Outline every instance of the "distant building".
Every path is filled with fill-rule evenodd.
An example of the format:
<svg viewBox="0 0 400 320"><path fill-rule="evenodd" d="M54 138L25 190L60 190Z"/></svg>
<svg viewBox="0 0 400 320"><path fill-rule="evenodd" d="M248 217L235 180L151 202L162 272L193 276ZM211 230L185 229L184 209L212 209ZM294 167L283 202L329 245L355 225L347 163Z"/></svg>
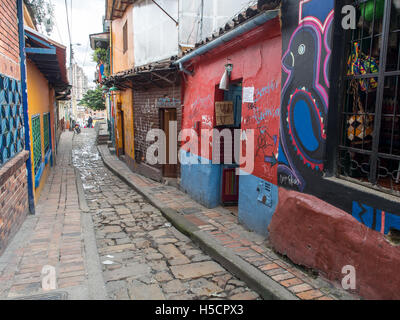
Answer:
<svg viewBox="0 0 400 320"><path fill-rule="evenodd" d="M88 83L88 79L83 70L77 63L73 63L68 69L68 77L69 81L72 86L71 93L71 103L69 113L70 117L76 119L84 117L85 107L78 105L80 101L88 90L89 88Z"/></svg>

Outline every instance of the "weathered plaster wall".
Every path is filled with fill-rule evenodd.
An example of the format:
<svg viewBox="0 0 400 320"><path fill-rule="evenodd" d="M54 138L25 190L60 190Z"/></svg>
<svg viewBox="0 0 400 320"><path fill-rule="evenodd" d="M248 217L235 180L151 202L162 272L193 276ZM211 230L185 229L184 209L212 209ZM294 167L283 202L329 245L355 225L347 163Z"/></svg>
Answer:
<svg viewBox="0 0 400 320"><path fill-rule="evenodd" d="M200 129L212 129L215 123L215 101L220 101L216 88L219 84L226 63L233 63L233 70L231 76L232 81L241 80L243 87L254 87L254 103L243 103L241 129L246 130L251 129L255 132L254 170L245 173L250 176L240 177L239 187L240 191L239 200L239 219L250 228L263 234L267 233L267 224L273 213L273 208L263 204L258 191L258 185L267 183L270 188L276 190L277 178L277 169L276 160L278 156L280 92L281 84L281 70L279 62L281 60L282 48L279 19L274 19L242 36L194 61L195 75L187 78L185 85L183 129L194 129L196 123L200 121ZM182 165L182 186L192 197L208 207L214 207L220 204L221 190L221 166L211 164L212 146L210 145L208 154L192 150L188 147L184 148L195 156L200 155L208 161L206 165ZM244 155L244 142L240 148ZM278 192L273 192L276 198ZM277 199L272 202L276 205Z"/></svg>
<svg viewBox="0 0 400 320"><path fill-rule="evenodd" d="M210 160L192 154L181 149L180 154L181 159L186 159L186 164L181 162L181 187L190 194L193 199L205 205L206 207L211 208L217 207L220 203L221 197L221 166L212 164ZM201 162L205 163L207 164L195 164Z"/></svg>
<svg viewBox="0 0 400 320"><path fill-rule="evenodd" d="M400 299L400 276L398 270L400 263L400 246L394 246L386 239L384 235L371 229L360 223L349 214L312 196L280 188L279 195L280 203L269 227L270 235L270 240L275 249L287 256L297 264L318 270L325 277L340 284L347 273L342 272L345 265L354 267L356 288L354 292L368 299Z"/></svg>
<svg viewBox="0 0 400 320"><path fill-rule="evenodd" d="M126 10L122 18L118 19L112 21L112 64L113 68L112 72L117 73L121 71L128 70L134 66L134 59L133 36L133 7L131 4ZM123 28L126 22L127 23L128 39L128 49L125 53L123 50Z"/></svg>
<svg viewBox="0 0 400 320"><path fill-rule="evenodd" d="M42 153L42 160L44 163L44 137L43 114L49 112L53 109L53 102L52 97L54 97L54 91L49 88L49 83L31 60L27 60L27 81L28 103L29 108L28 109L30 126L32 129L32 117L36 115L40 114L41 135ZM35 203L37 203L48 176L50 168L50 162L45 167L38 187L34 189ZM30 137L31 153L33 156L33 138L31 132ZM34 161L32 161L33 184L35 180L34 173ZM52 128L54 123L54 118L51 117ZM54 137L54 133L52 137Z"/></svg>

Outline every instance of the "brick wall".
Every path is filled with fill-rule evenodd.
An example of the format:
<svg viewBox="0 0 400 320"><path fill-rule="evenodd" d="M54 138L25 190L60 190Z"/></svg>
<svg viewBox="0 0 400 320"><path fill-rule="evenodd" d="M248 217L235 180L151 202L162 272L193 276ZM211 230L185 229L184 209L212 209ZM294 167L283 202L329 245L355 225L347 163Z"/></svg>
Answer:
<svg viewBox="0 0 400 320"><path fill-rule="evenodd" d="M144 159L146 156L147 148L153 143L146 142L146 137L149 130L154 129L161 129L160 122L161 122L160 117L161 112L160 109L159 99L163 99L167 97L170 99L175 99L180 101L181 97L181 89L180 85L176 85L163 88L153 88L146 90L134 90L133 98L134 122L135 148L135 152L140 151ZM181 127L182 111L180 104L178 104L177 111L178 133L179 133ZM152 166L158 170L162 169L161 165Z"/></svg>
<svg viewBox="0 0 400 320"><path fill-rule="evenodd" d="M0 255L4 251L8 243L18 230L25 219L29 209L28 200L28 189L26 173L26 161L30 153L24 150L0 167ZM18 31L17 2L14 0L0 0L0 74L20 81L19 35Z"/></svg>
<svg viewBox="0 0 400 320"><path fill-rule="evenodd" d="M25 218L28 212L28 190L26 172L26 161L29 154L27 151L23 151L16 156L0 168L0 254L2 254L8 243L19 229Z"/></svg>
<svg viewBox="0 0 400 320"><path fill-rule="evenodd" d="M17 15L17 5L15 0L1 0L0 3L0 73L1 73L18 80L20 79L19 50L18 22Z"/></svg>

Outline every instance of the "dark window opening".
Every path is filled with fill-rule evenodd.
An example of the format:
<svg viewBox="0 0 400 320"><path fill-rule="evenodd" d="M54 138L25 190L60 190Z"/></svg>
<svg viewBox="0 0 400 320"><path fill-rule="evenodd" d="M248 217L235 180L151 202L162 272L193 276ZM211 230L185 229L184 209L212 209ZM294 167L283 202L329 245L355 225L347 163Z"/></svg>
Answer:
<svg viewBox="0 0 400 320"><path fill-rule="evenodd" d="M399 106L400 94L400 6L399 1L391 0L367 0L350 3L357 9L357 25L355 30L345 31L345 70L343 76L343 99L339 100L340 118L340 137L337 155L337 172L338 176L391 194L400 195L400 110Z"/></svg>
<svg viewBox="0 0 400 320"><path fill-rule="evenodd" d="M400 245L400 230L399 230L392 228L389 232L387 236L387 238L393 245L398 246Z"/></svg>

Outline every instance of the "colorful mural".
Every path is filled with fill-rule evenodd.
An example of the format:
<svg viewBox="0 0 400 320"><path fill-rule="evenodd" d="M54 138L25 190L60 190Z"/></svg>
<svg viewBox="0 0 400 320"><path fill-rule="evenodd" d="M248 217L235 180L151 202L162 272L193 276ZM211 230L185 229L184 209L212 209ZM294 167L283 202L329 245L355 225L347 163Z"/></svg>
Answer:
<svg viewBox="0 0 400 320"><path fill-rule="evenodd" d="M400 230L400 216L380 210L374 208L359 202L354 201L352 214L354 218L368 227L379 232L383 234L388 234L390 230L397 229L395 230Z"/></svg>
<svg viewBox="0 0 400 320"><path fill-rule="evenodd" d="M324 166L324 157L326 137L326 120L328 111L329 79L329 71L331 52L330 44L332 35L332 24L334 12L334 0L292 0L285 3L282 11L288 13L282 17L284 33L283 38L282 79L280 141L278 161L278 183L282 186L300 191L304 191L313 179L321 177ZM293 26L293 20L299 21Z"/></svg>

